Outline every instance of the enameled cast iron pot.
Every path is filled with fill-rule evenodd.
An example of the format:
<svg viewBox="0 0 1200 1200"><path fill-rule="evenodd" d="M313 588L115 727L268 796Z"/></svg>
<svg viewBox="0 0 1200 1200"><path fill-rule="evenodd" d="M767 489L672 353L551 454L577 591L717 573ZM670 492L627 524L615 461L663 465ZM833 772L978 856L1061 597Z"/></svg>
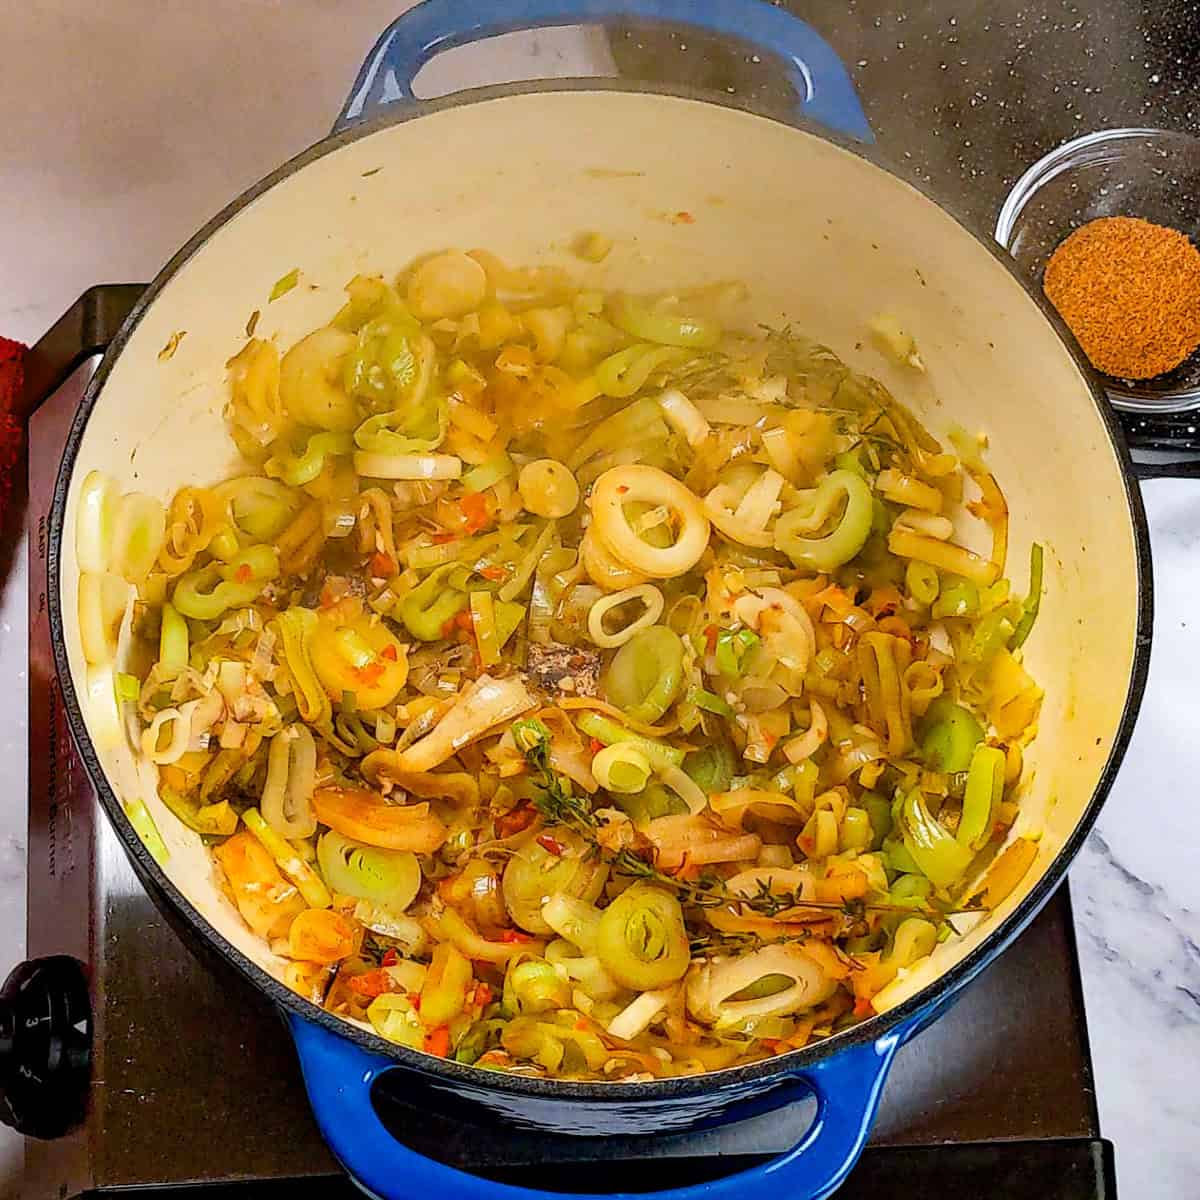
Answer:
<svg viewBox="0 0 1200 1200"><path fill-rule="evenodd" d="M1064 875L1112 781L1132 726L1148 662L1151 593L1145 520L1121 439L1103 399L1054 318L991 245L976 238L933 200L876 161L866 121L838 58L810 28L757 0L694 5L685 0L528 0L496 7L483 0L428 0L396 21L372 51L332 135L242 195L183 248L156 279L105 356L74 423L58 482L52 518L51 591L55 653L73 732L105 809L143 880L193 932L279 1005L291 1026L320 1129L351 1175L377 1196L531 1197L421 1158L386 1132L371 1104L371 1084L384 1071L420 1104L472 1103L500 1122L576 1135L660 1132L714 1124L814 1093L819 1112L801 1143L769 1166L703 1187L709 1197L826 1197L841 1183L863 1146L895 1050L939 1014L1035 915ZM609 1085L510 1077L428 1057L390 1044L309 1004L276 981L281 964L251 936L217 888L203 847L151 795L147 800L172 853L164 870L149 857L123 812L120 797L137 786L127 749L98 749L90 733L78 626L74 520L79 483L94 468L166 499L183 482L215 482L234 466L222 418L226 361L242 343L248 314L263 309L257 333L286 345L331 317L356 271L394 273L416 255L447 246L485 246L512 263L555 260L572 235L592 228L612 236L617 249L586 276L597 284L648 290L737 278L750 286L747 323L789 321L885 379L942 436L952 423L989 433L989 461L1012 507L1010 558L1019 590L1032 539L1047 545L1046 592L1026 663L1046 692L1038 737L1028 756L1021 831L1043 831L1036 865L999 911L913 972L911 997L893 1009L831 1039L773 1060L682 1080ZM592 81L491 88L432 103L415 103L409 83L436 51L507 30L619 18L676 22L747 40L783 59L798 96L798 119L787 123L711 98ZM866 322L883 308L902 315L916 336L928 375L902 374L860 347ZM298 266L303 285L267 307L272 282ZM187 331L172 358L158 356L176 331Z"/></svg>

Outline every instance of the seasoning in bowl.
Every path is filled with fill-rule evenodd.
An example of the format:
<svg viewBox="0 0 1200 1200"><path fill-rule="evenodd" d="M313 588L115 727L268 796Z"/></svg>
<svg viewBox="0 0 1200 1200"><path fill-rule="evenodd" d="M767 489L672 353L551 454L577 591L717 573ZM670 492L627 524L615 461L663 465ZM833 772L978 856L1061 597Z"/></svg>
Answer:
<svg viewBox="0 0 1200 1200"><path fill-rule="evenodd" d="M1149 379L1178 367L1200 344L1200 253L1184 233L1139 218L1110 217L1093 220L1073 232L1056 248L1045 269L1043 289L1072 331L1094 367L1108 375L1131 380Z"/></svg>

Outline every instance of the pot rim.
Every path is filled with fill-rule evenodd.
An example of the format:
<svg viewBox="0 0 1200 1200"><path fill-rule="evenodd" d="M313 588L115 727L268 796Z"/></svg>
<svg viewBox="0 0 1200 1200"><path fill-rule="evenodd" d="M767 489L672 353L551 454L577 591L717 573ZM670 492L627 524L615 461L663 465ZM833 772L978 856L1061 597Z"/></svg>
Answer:
<svg viewBox="0 0 1200 1200"><path fill-rule="evenodd" d="M851 1046L876 1042L893 1031L902 1038L920 1028L921 1021L979 974L1030 923L1056 889L1092 827L1117 774L1135 724L1148 674L1153 614L1151 554L1147 520L1123 433L1092 371L1055 310L1021 273L1005 250L880 150L790 114L787 118L733 97L690 87L655 85L618 79L545 79L475 88L416 103L402 103L323 138L252 185L201 227L155 276L104 353L73 418L56 481L51 508L48 557L50 637L68 723L91 783L138 873L162 895L200 936L251 984L281 1007L342 1037L412 1073L514 1095L580 1102L655 1102L746 1085L802 1070ZM143 316L171 278L233 217L264 192L329 153L395 125L452 108L525 94L596 92L664 96L746 113L830 142L904 182L944 212L1001 264L1035 303L1082 374L1123 474L1126 503L1134 537L1139 594L1133 661L1122 712L1105 765L1074 829L1031 892L972 952L899 1006L801 1049L755 1063L695 1075L635 1083L554 1080L491 1072L401 1047L328 1012L292 991L235 948L203 917L149 853L108 782L89 736L65 648L61 598L60 559L67 495L85 428L113 367Z"/></svg>

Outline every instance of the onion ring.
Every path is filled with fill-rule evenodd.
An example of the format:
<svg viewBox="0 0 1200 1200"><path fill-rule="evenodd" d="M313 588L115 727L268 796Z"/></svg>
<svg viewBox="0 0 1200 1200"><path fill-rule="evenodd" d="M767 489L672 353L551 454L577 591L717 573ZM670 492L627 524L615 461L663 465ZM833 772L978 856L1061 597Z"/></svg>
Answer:
<svg viewBox="0 0 1200 1200"><path fill-rule="evenodd" d="M589 526L580 543L580 561L592 582L607 591L625 589L646 582L647 576L631 569L614 557L593 532L593 527Z"/></svg>
<svg viewBox="0 0 1200 1200"><path fill-rule="evenodd" d="M774 545L774 532L763 529L754 529L737 517L735 512L728 505L737 499L734 490L725 484L718 484L704 497L703 506L706 515L722 534L734 541L759 549L768 549Z"/></svg>
<svg viewBox="0 0 1200 1200"><path fill-rule="evenodd" d="M596 534L606 549L626 566L652 578L671 578L684 574L694 566L708 545L710 526L699 498L674 477L655 467L640 464L612 468L602 474L596 482L590 501ZM678 536L673 546L661 548L650 545L633 531L624 513L624 505L641 501L653 506L666 505L683 520Z"/></svg>
<svg viewBox="0 0 1200 1200"><path fill-rule="evenodd" d="M646 582L601 598L593 603L588 614L588 634L598 647L606 649L622 645L642 629L654 624L663 611L665 601L658 588ZM645 612L616 633L609 633L604 627L603 621L608 612L630 600L640 599L645 606Z"/></svg>

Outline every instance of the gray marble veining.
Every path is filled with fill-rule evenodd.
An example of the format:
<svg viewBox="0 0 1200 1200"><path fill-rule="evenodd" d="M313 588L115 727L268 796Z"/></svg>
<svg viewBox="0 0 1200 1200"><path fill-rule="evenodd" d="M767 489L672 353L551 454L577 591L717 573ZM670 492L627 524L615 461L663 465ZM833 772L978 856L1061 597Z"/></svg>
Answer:
<svg viewBox="0 0 1200 1200"><path fill-rule="evenodd" d="M1154 481L1143 487L1153 544L1156 614L1149 682L1135 732L1120 775L1093 834L1070 874L1103 1133L1114 1141L1123 1196L1183 1198L1198 1194L1200 1122L1192 1083L1200 1058L1200 808L1195 801L1195 780L1200 777L1200 739L1196 735L1196 683L1200 657L1200 613L1195 602L1200 579L1200 486L1195 481Z"/></svg>

